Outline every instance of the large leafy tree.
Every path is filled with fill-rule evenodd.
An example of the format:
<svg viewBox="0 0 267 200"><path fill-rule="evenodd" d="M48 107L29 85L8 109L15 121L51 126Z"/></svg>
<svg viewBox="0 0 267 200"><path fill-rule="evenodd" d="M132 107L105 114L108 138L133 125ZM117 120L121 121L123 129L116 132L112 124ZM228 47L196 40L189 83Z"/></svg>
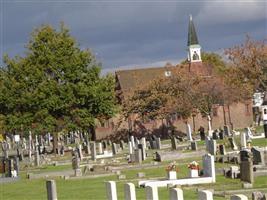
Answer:
<svg viewBox="0 0 267 200"><path fill-rule="evenodd" d="M228 81L234 85L250 85L255 90L259 90L266 91L267 87L267 50L266 39L259 41L254 40L247 36L245 41L241 44L225 50L225 54L228 58L230 60L229 65L231 66L229 70L228 77Z"/></svg>
<svg viewBox="0 0 267 200"><path fill-rule="evenodd" d="M28 44L26 53L24 57L16 57L12 59L5 57L5 67L1 69L0 82L0 114L4 115L5 128L10 131L20 131L33 130L37 133L49 131L56 133L64 129L69 130L79 130L86 131L90 129L92 134L93 139L95 139L94 128L96 119L101 120L112 117L116 110L114 98L114 79L110 76L100 77L100 65L96 60L91 51L87 49L82 50L74 39L70 34L68 29L62 23L58 31L49 25L45 25L35 30L34 31Z"/></svg>

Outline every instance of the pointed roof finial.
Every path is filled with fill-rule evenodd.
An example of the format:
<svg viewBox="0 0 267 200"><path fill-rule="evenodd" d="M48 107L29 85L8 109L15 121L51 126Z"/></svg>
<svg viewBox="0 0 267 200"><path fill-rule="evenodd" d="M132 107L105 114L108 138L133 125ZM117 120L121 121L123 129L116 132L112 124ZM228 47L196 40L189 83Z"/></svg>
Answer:
<svg viewBox="0 0 267 200"><path fill-rule="evenodd" d="M189 19L188 37L188 46L192 45L199 44L198 41L197 35L195 29L191 13L189 16L190 21Z"/></svg>
<svg viewBox="0 0 267 200"><path fill-rule="evenodd" d="M189 18L191 22L192 20L192 15L190 13Z"/></svg>

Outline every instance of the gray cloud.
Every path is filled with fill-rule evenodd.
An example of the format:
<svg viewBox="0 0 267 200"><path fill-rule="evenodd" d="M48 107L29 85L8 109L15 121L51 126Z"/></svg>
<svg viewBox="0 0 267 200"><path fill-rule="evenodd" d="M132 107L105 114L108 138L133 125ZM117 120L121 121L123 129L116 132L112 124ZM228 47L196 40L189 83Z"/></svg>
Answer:
<svg viewBox="0 0 267 200"><path fill-rule="evenodd" d="M5 1L4 4L3 35L4 40L2 46L4 51L12 56L18 54L22 55L24 46L29 39L29 35L34 27L39 27L41 24L48 23L58 27L60 21L64 21L66 25L70 28L72 34L80 44L82 48L91 48L98 58L103 64L104 69L115 68L121 66L145 65L147 62L156 65L169 60L176 61L186 58L186 49L188 14L193 14L195 23L201 44L204 50L212 51L231 46L242 41L247 32L257 39L263 39L266 35L266 5L263 1L237 2L213 0L215 1L183 1L179 2L171 1L152 2L148 1L129 1L125 2L115 1L110 2L92 1L25 1L21 2L17 1Z"/></svg>

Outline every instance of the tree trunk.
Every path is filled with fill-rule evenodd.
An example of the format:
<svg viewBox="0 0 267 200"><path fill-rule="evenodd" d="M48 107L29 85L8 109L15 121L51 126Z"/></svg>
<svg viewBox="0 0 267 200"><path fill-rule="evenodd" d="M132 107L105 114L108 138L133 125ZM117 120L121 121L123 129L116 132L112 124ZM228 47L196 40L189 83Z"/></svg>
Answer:
<svg viewBox="0 0 267 200"><path fill-rule="evenodd" d="M91 140L94 141L96 140L96 136L95 127L91 125L90 124L89 131L91 134Z"/></svg>
<svg viewBox="0 0 267 200"><path fill-rule="evenodd" d="M58 149L58 136L56 132L54 132L53 135L53 150L54 154L57 154L59 152Z"/></svg>

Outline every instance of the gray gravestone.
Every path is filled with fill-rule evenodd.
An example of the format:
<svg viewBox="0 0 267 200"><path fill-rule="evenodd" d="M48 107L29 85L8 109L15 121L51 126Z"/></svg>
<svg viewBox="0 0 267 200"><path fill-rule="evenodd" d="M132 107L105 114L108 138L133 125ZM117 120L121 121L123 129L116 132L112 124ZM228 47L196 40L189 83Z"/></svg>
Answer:
<svg viewBox="0 0 267 200"><path fill-rule="evenodd" d="M191 150L195 151L199 150L197 148L197 142L196 141L192 141L191 144Z"/></svg>
<svg viewBox="0 0 267 200"><path fill-rule="evenodd" d="M56 184L55 180L48 180L46 181L47 195L47 199L50 200L57 200L57 195Z"/></svg>

